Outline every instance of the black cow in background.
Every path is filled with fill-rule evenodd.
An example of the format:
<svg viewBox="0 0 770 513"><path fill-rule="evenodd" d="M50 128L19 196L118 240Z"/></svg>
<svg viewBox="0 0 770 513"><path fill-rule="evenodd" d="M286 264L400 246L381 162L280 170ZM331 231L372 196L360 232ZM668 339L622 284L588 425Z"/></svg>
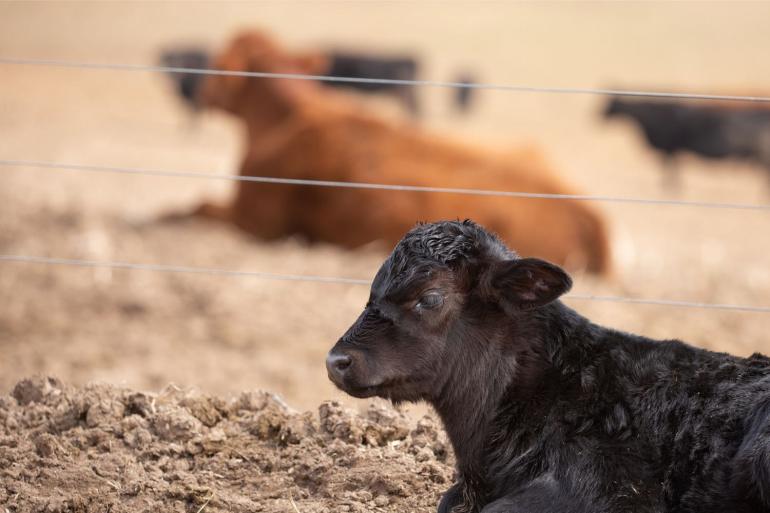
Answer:
<svg viewBox="0 0 770 513"><path fill-rule="evenodd" d="M711 159L723 159L732 158L746 160L761 165L770 173L770 110L745 107L730 107L726 105L712 105L705 103L686 103L664 100L632 100L615 97L609 100L604 111L605 118L625 116L639 125L649 145L662 154L667 173L667 180L672 186L679 183L678 173L673 163L673 158L677 153L686 151Z"/></svg>
<svg viewBox="0 0 770 513"><path fill-rule="evenodd" d="M379 57L355 53L337 52L328 53L329 67L324 75L332 77L341 77L371 79L403 80L410 81L417 80L419 68L417 60L411 57ZM348 82L324 81L324 84L331 87L348 88L367 93L384 93L395 96L410 114L415 118L419 117L420 110L414 85L403 85L373 82Z"/></svg>
<svg viewBox="0 0 770 513"><path fill-rule="evenodd" d="M317 74L332 77L410 81L418 80L419 64L416 58L408 56L395 57L339 51L332 51L323 56L319 55L324 64L324 69ZM370 82L322 81L325 86L351 89L368 94L384 94L394 97L414 119L420 116L420 108L415 85ZM162 52L160 62L163 67L180 68L207 69L209 62L208 52L201 48L190 47L169 50ZM203 74L172 72L170 75L174 83L177 94L196 112L199 108L196 96ZM474 95L472 88L457 88L453 97L453 103L457 111L464 114L468 112ZM457 82L469 84L476 82L470 73L465 72L457 77Z"/></svg>

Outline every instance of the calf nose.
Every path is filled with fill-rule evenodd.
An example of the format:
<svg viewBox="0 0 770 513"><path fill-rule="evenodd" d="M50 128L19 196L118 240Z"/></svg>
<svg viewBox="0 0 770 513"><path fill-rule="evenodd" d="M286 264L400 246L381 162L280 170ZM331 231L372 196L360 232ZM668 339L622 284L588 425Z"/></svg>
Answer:
<svg viewBox="0 0 770 513"><path fill-rule="evenodd" d="M342 381L348 368L350 367L352 361L351 357L347 355L330 353L327 357L326 361L326 365L329 376L335 381Z"/></svg>

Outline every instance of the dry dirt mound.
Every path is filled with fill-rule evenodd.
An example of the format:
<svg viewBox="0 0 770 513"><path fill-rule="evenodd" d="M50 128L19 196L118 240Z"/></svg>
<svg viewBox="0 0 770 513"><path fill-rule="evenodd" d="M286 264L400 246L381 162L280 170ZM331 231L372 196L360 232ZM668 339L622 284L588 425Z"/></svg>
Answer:
<svg viewBox="0 0 770 513"><path fill-rule="evenodd" d="M9 396L0 396L0 503L7 512L231 512L431 511L450 482L452 472L448 448L436 422L427 416L412 427L399 412L375 403L361 416L346 410L333 401L321 404L317 414L292 412L277 396L262 392L246 392L231 400L192 394L171 386L157 396L98 384L73 389L50 377L20 381Z"/></svg>

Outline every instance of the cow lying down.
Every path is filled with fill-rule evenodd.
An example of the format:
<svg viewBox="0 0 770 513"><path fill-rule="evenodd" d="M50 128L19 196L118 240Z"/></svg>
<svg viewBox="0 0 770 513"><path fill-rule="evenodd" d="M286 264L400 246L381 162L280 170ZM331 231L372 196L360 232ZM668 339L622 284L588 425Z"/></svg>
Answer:
<svg viewBox="0 0 770 513"><path fill-rule="evenodd" d="M206 76L198 96L205 106L231 113L243 122L246 136L244 156L240 168L240 176L285 179L488 190L570 195L576 192L558 180L540 151L530 148L494 152L435 134L412 124L395 124L363 109L348 96L323 87L313 81L224 75ZM239 181L234 197L226 203L204 203L192 210L193 215L216 219L236 226L264 241L297 235L310 242L322 242L353 249L377 240L391 248L417 219L477 218L512 241L523 255L543 257L569 268L607 275L611 270L610 238L604 216L590 205L573 199L548 199L381 190L376 188L320 187ZM214 59L213 67L224 72L300 73L307 68L307 58L282 48L266 35L257 31L240 34Z"/></svg>
<svg viewBox="0 0 770 513"><path fill-rule="evenodd" d="M343 391L360 398L379 396L396 402L425 400L439 413L457 456L457 482L443 495L439 512L689 512L770 512L770 359L757 354L746 359L699 349L675 340L657 341L595 325L560 302L558 298L571 288L571 278L559 267L538 259L519 257L483 227L467 221L419 225L404 236L376 275L363 313L330 351L326 363L330 379Z"/></svg>

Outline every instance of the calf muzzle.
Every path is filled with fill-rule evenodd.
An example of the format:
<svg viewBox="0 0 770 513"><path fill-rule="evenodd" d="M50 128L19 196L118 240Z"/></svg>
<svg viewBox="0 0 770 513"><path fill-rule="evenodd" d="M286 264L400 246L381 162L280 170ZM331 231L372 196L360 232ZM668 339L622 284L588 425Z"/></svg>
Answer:
<svg viewBox="0 0 770 513"><path fill-rule="evenodd" d="M352 363L352 358L348 355L337 353L331 350L326 359L326 367L330 380L339 386L343 385L346 374Z"/></svg>

